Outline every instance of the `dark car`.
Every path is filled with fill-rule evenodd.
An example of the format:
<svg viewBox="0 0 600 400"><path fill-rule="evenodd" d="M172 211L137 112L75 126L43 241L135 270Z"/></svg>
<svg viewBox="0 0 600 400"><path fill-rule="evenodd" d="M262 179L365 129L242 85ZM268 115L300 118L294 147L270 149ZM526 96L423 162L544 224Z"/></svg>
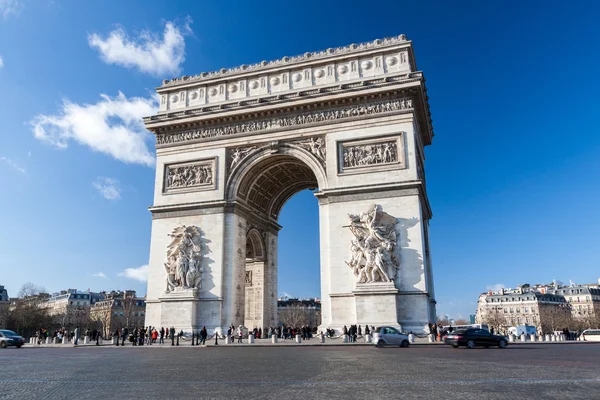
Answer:
<svg viewBox="0 0 600 400"><path fill-rule="evenodd" d="M0 347L5 348L8 346L15 346L19 348L25 343L25 339L14 332L9 330L0 330Z"/></svg>
<svg viewBox="0 0 600 400"><path fill-rule="evenodd" d="M484 329L470 328L468 329L460 329L450 333L446 336L444 340L446 344L449 344L456 348L460 346L465 346L468 348L473 348L477 346L482 346L487 348L491 346L497 346L500 348L505 348L509 342L506 337L495 335Z"/></svg>

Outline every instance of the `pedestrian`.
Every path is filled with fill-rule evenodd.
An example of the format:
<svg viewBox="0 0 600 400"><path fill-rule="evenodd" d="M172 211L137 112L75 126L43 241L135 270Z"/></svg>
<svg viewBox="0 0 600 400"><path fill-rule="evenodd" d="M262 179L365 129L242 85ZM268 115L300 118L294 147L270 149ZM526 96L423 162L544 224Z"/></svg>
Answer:
<svg viewBox="0 0 600 400"><path fill-rule="evenodd" d="M122 341L121 346L124 346L125 340L127 339L128 335L128 328L126 327L122 329L121 334L122 332L122 338L121 336ZM117 339L118 341L118 338Z"/></svg>
<svg viewBox="0 0 600 400"><path fill-rule="evenodd" d="M74 345L78 345L79 333L80 331L79 326L77 326L74 331Z"/></svg>
<svg viewBox="0 0 600 400"><path fill-rule="evenodd" d="M200 333L201 345L205 345L206 340L207 336L207 331L205 326L203 326L201 331Z"/></svg>
<svg viewBox="0 0 600 400"><path fill-rule="evenodd" d="M172 346L174 346L175 342L174 344L175 336L175 328L172 326L170 329L170 338L172 342Z"/></svg>
<svg viewBox="0 0 600 400"><path fill-rule="evenodd" d="M159 344L163 344L164 346L164 341L165 331L164 327L161 327L160 331L160 335Z"/></svg>
<svg viewBox="0 0 600 400"><path fill-rule="evenodd" d="M362 330L361 325L358 325L358 335L359 337L362 336Z"/></svg>
<svg viewBox="0 0 600 400"><path fill-rule="evenodd" d="M120 334L119 329L117 328L114 333L114 336L112 337L116 338L116 346L119 346Z"/></svg>
<svg viewBox="0 0 600 400"><path fill-rule="evenodd" d="M243 335L242 325L241 324L238 328L237 335L238 333L238 343L243 343L242 335Z"/></svg>

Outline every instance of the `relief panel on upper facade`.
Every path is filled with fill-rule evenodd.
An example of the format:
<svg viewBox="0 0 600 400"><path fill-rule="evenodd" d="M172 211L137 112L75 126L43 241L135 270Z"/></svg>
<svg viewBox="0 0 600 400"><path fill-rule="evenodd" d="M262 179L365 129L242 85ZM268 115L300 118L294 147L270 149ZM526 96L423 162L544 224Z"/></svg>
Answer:
<svg viewBox="0 0 600 400"><path fill-rule="evenodd" d="M404 134L402 132L396 135L355 141L338 142L338 169L340 173L365 172L393 168L405 168Z"/></svg>
<svg viewBox="0 0 600 400"><path fill-rule="evenodd" d="M168 193L204 190L213 190L216 186L216 158L208 159L190 162L165 165L163 193Z"/></svg>

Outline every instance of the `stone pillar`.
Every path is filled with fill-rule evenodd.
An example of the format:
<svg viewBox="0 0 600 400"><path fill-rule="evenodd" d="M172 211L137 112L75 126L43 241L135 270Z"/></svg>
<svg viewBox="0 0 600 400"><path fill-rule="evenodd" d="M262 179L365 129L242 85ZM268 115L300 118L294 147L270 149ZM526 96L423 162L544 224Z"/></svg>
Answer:
<svg viewBox="0 0 600 400"><path fill-rule="evenodd" d="M511 334L509 334L508 339L509 337L509 342L515 342L515 335Z"/></svg>
<svg viewBox="0 0 600 400"><path fill-rule="evenodd" d="M50 337L46 337L45 344L51 344L51 339Z"/></svg>
<svg viewBox="0 0 600 400"><path fill-rule="evenodd" d="M83 344L88 344L89 342L89 338L90 337L86 336L84 338Z"/></svg>
<svg viewBox="0 0 600 400"><path fill-rule="evenodd" d="M68 342L68 340L66 336L64 336L63 335L62 344L67 344Z"/></svg>
<svg viewBox="0 0 600 400"><path fill-rule="evenodd" d="M299 335L296 335L296 343L301 343L302 341L301 335L297 334Z"/></svg>
<svg viewBox="0 0 600 400"><path fill-rule="evenodd" d="M408 335L409 343L411 343L411 344L415 342L415 335L411 333L411 334Z"/></svg>
<svg viewBox="0 0 600 400"><path fill-rule="evenodd" d="M433 343L435 341L434 336L433 334L429 334L428 337L428 341L429 343Z"/></svg>
<svg viewBox="0 0 600 400"><path fill-rule="evenodd" d="M343 335L342 336L342 342L345 343L349 343L349 335L345 334Z"/></svg>
<svg viewBox="0 0 600 400"><path fill-rule="evenodd" d="M53 344L58 344L59 342L59 341L58 337L54 337L53 340Z"/></svg>
<svg viewBox="0 0 600 400"><path fill-rule="evenodd" d="M272 334L271 336L271 340L273 344L279 343L278 342L278 338L276 334Z"/></svg>
<svg viewBox="0 0 600 400"><path fill-rule="evenodd" d="M365 337L365 342L368 343L372 343L372 336L369 334L368 333Z"/></svg>
<svg viewBox="0 0 600 400"><path fill-rule="evenodd" d="M526 342L526 337L525 333L522 333L520 338L521 340L521 342Z"/></svg>
<svg viewBox="0 0 600 400"><path fill-rule="evenodd" d="M253 334L249 334L248 337L248 342L249 344L253 344L255 341L254 335Z"/></svg>
<svg viewBox="0 0 600 400"><path fill-rule="evenodd" d="M530 336L530 340L533 342L537 341L536 340L536 336L535 334L531 334Z"/></svg>
<svg viewBox="0 0 600 400"><path fill-rule="evenodd" d="M550 335L548 334L545 335L545 340L546 342L550 341Z"/></svg>

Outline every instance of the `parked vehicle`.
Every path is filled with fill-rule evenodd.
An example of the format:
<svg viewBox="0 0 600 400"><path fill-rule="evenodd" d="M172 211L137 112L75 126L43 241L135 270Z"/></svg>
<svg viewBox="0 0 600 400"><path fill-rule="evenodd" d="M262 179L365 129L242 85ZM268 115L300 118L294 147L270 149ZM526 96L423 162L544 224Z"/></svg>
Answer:
<svg viewBox="0 0 600 400"><path fill-rule="evenodd" d="M537 328L533 326L525 325L519 325L521 326L509 327L508 330L509 334L512 334L518 337L520 337L523 333L527 335L533 335L531 334L537 335Z"/></svg>
<svg viewBox="0 0 600 400"><path fill-rule="evenodd" d="M482 346L487 348L491 346L497 346L500 348L504 348L507 346L508 342L507 338L497 335L492 335L489 331L482 329L470 328L468 329L460 329L448 334L444 340L446 344L452 345L452 347L456 348L460 346L465 346L471 349L477 346Z"/></svg>
<svg viewBox="0 0 600 400"><path fill-rule="evenodd" d="M373 334L373 343L378 347L382 347L390 345L396 345L402 347L409 347L409 340L407 335L402 333L397 329L393 327L389 326L383 326L376 328Z"/></svg>
<svg viewBox="0 0 600 400"><path fill-rule="evenodd" d="M25 339L16 333L12 331L8 330L0 330L0 347L5 348L9 346L15 346L19 349L25 343Z"/></svg>
<svg viewBox="0 0 600 400"><path fill-rule="evenodd" d="M587 329L582 332L581 337L583 341L600 341L600 329Z"/></svg>

